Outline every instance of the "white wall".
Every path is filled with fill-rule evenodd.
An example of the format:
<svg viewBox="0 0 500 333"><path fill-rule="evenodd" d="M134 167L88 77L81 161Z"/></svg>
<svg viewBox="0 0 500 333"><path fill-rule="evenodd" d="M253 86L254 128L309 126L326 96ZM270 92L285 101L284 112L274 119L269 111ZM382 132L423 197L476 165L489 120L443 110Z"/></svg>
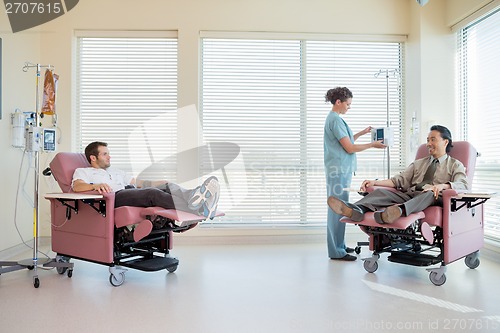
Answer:
<svg viewBox="0 0 500 333"><path fill-rule="evenodd" d="M2 12L0 16L0 38L2 38L2 117L0 121L0 150L1 154L0 171L0 187L2 191L0 206L0 250L22 243L14 226L16 192L23 151L11 147L11 136L10 115L17 107L26 112L35 110L35 91L36 71L22 72L23 62L30 61L36 62L40 57L41 50L39 29L33 29L28 32L12 34L6 15ZM26 240L32 239L33 231L33 210L21 191L19 195L19 205L17 211L17 221L20 232ZM32 198L34 193L33 184L34 176L29 176L25 189L28 197ZM21 174L21 180L24 181L28 162L26 157Z"/></svg>
<svg viewBox="0 0 500 333"><path fill-rule="evenodd" d="M306 1L272 0L151 0L140 2L129 0L86 0L80 2L74 9L61 17L29 31L12 34L5 15L0 15L0 37L4 38L3 77L3 118L0 123L0 148L5 160L1 165L3 190L7 199L0 201L1 220L0 250L21 243L13 225L14 207L14 198L17 186L15 179L21 160L21 152L10 147L10 114L17 106L23 110L34 109L34 73L22 73L21 67L24 61L54 65L60 77L57 102L58 122L62 134L58 150L72 150L71 138L74 78L72 74L74 30L177 30L179 39L179 107L198 103L199 31L236 31L345 34L376 34L409 35L407 57L407 108L409 112L418 112L423 124L429 120L436 120L448 125L447 119L452 118L454 105L453 76L453 46L451 33L446 25L450 18L460 16L461 9L449 15L449 8L453 6L453 1L441 0L432 0L424 7L419 7L414 0L312 0ZM32 236L31 227L32 223L31 210L26 199L20 197L22 235L29 240ZM195 127L191 127L192 119L183 119L181 114L179 122L183 128L178 139L181 144L192 145L189 141L196 136ZM41 235L50 235L48 204L42 197L40 201ZM41 157L42 170L49 162L51 155ZM51 190L51 184L44 179L43 191Z"/></svg>
<svg viewBox="0 0 500 333"><path fill-rule="evenodd" d="M458 23L470 15L480 10L488 5L500 2L497 0L446 0L446 8L445 21L447 26L452 26Z"/></svg>
<svg viewBox="0 0 500 333"><path fill-rule="evenodd" d="M445 23L445 1L431 1L427 5L413 10L413 22L418 29L419 39L419 55L418 60L420 64L419 69L420 81L418 82L419 100L421 131L421 142L425 142L430 126L440 124L449 128L453 134L457 132L454 114L455 106L455 83L454 79L455 61L455 37Z"/></svg>

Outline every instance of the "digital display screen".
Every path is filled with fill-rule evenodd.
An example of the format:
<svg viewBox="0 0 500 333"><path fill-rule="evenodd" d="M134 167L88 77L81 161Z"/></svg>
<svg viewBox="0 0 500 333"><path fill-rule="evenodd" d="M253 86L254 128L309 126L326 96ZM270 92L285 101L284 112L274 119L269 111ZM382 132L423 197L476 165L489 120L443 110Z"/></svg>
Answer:
<svg viewBox="0 0 500 333"><path fill-rule="evenodd" d="M55 143L55 133L51 131L45 131L44 134L44 142L49 143Z"/></svg>
<svg viewBox="0 0 500 333"><path fill-rule="evenodd" d="M55 151L56 147L56 134L55 129L44 129L43 134L43 147L44 151Z"/></svg>
<svg viewBox="0 0 500 333"><path fill-rule="evenodd" d="M377 128L376 139L376 140L380 140L384 139L384 129L382 128L378 129Z"/></svg>

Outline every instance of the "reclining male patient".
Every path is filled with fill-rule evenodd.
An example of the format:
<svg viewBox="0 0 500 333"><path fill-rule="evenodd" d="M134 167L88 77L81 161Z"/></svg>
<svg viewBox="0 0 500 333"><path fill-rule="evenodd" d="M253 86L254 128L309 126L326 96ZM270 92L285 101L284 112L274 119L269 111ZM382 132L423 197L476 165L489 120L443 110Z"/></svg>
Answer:
<svg viewBox="0 0 500 333"><path fill-rule="evenodd" d="M167 209L174 209L186 211L199 215L203 215L207 218L213 218L217 209L220 188L217 178L213 176L207 178L202 185L194 189L185 189L174 183L168 183L164 181L152 183L148 181L137 181L123 171L110 166L110 156L107 143L95 141L89 144L85 149L85 155L91 166L86 168L77 168L73 174L72 187L74 192L97 191L101 194L104 193L115 192L115 207L127 206L146 207L158 206ZM146 185L153 185L152 187L146 187ZM154 185L162 185L155 188Z"/></svg>
<svg viewBox="0 0 500 333"><path fill-rule="evenodd" d="M468 190L468 183L463 164L447 154L453 147L451 133L445 126L433 125L427 138L427 147L429 151L429 156L414 161L400 174L389 179L381 180L363 180L360 190L364 192L371 186L382 186L395 188L399 191L393 191L386 189L376 189L353 204L345 202L333 196L328 198L328 205L335 213L348 217L352 220L358 222L363 220L365 212L371 211L375 212L374 217L375 221L380 224L390 224L402 216L407 216L412 213L420 211L432 205L442 205L441 191L447 189Z"/></svg>

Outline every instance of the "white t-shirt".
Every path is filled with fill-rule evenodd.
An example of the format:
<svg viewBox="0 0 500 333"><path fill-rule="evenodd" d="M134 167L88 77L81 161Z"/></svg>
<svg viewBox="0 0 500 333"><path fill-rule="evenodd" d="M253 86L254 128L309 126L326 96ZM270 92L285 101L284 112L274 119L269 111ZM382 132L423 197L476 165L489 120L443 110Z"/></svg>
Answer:
<svg viewBox="0 0 500 333"><path fill-rule="evenodd" d="M110 167L106 169L97 168L91 167L85 168L77 168L73 175L72 183L72 187L75 180L79 179L87 183L92 184L106 183L112 188L114 192L124 189L126 185L129 185L132 179L132 177L126 174L124 171Z"/></svg>

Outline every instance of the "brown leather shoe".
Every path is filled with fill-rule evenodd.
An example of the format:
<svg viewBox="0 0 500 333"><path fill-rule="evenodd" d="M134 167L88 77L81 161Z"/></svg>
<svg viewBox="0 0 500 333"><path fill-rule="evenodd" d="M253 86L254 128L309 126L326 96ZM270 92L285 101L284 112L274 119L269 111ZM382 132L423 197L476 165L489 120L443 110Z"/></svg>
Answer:
<svg viewBox="0 0 500 333"><path fill-rule="evenodd" d="M364 215L361 211L351 207L348 205L343 201L333 196L330 196L327 201L327 202L329 206L336 214L344 216L349 218L354 221L359 222L363 220L364 216Z"/></svg>
<svg viewBox="0 0 500 333"><path fill-rule="evenodd" d="M384 211L380 212L380 211L374 213L374 218L378 224L390 224L394 223L397 219L401 217L402 213L402 209L397 205L387 207Z"/></svg>

